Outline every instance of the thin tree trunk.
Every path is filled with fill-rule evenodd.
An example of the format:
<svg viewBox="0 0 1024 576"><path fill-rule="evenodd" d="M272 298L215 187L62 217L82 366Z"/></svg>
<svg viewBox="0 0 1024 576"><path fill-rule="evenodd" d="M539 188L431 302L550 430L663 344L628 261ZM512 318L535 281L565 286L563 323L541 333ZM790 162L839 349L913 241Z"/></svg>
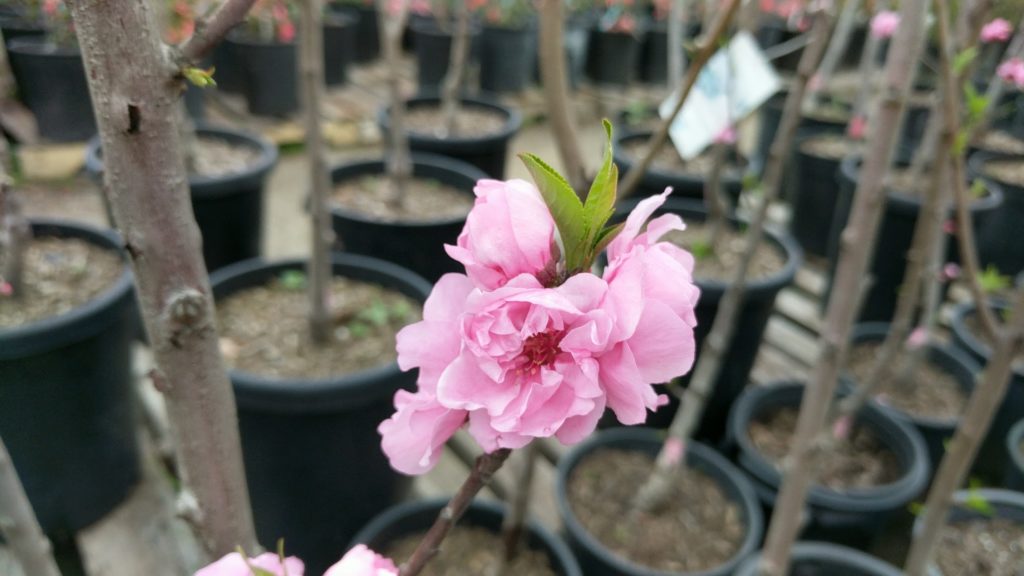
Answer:
<svg viewBox="0 0 1024 576"><path fill-rule="evenodd" d="M27 576L61 576L52 552L51 545L41 528L18 476L6 447L0 438L0 533L4 538L9 548Z"/></svg>
<svg viewBox="0 0 1024 576"><path fill-rule="evenodd" d="M687 11L686 0L671 0L668 17L667 32L668 53L667 57L668 73L668 86L677 86L681 83L685 67L685 54L682 48L687 24Z"/></svg>
<svg viewBox="0 0 1024 576"><path fill-rule="evenodd" d="M725 352L732 340L745 294L747 276L755 253L762 239L769 206L778 195L781 187L782 164L786 156L782 153L790 149L800 118L800 109L807 82L824 52L830 28L830 17L826 10L815 14L812 32L813 39L801 56L797 74L785 105L777 136L771 148L761 202L746 235L746 246L738 267L734 272L708 335L699 354L700 359L689 385L684 391L680 407L669 428L669 437L659 454L652 474L638 492L635 502L636 510L653 511L663 503L673 482L673 476L685 458L686 449L721 370Z"/></svg>
<svg viewBox="0 0 1024 576"><path fill-rule="evenodd" d="M713 248L716 246L722 231L727 225L727 216L728 212L722 192L722 178L730 146L724 142L714 142L711 149L711 165L703 191L705 208L707 212L707 245Z"/></svg>
<svg viewBox="0 0 1024 576"><path fill-rule="evenodd" d="M808 96L803 104L805 113L819 107L821 96L830 83L834 73L846 52L857 21L861 0L846 0L837 22L828 48L816 72L813 76L808 87Z"/></svg>
<svg viewBox="0 0 1024 576"><path fill-rule="evenodd" d="M397 4L390 0L377 0L378 22L384 59L388 69L388 86L390 98L389 118L390 124L390 149L387 161L387 171L391 181L390 202L393 206L401 206L404 201L406 184L412 175L412 164L407 132L405 128L405 103L401 88L401 40L408 14L409 0L397 0ZM391 11L392 6L396 12Z"/></svg>
<svg viewBox="0 0 1024 576"><path fill-rule="evenodd" d="M309 319L312 341L316 344L324 344L330 339L331 323L329 308L329 285L333 275L329 255L331 236L330 220L326 202L329 185L329 178L325 159L323 138L320 124L322 99L324 90L322 0L303 0L300 4L301 17L300 58L304 99L306 144L310 162L311 200L311 256L308 266L308 273L310 304Z"/></svg>
<svg viewBox="0 0 1024 576"><path fill-rule="evenodd" d="M563 172L578 194L586 192L588 184L574 122L575 115L570 105L568 80L563 43L564 7L562 0L540 0L540 23L539 46L541 79L544 93L549 109L548 118L563 165Z"/></svg>
<svg viewBox="0 0 1024 576"><path fill-rule="evenodd" d="M456 21L453 35L448 68L442 84L441 102L443 121L443 135L448 136L456 134L458 130L457 124L460 100L460 88L462 84L469 46L469 11L465 1L455 1L454 8Z"/></svg>
<svg viewBox="0 0 1024 576"><path fill-rule="evenodd" d="M132 263L143 318L156 363L154 382L166 397L169 416L177 433L177 448L184 486L194 496L197 507L189 515L212 555L226 554L239 546L252 550L256 543L241 453L234 397L218 347L211 290L201 251L201 240L193 214L177 122L180 61L173 61L160 41L149 3L144 0L73 0L69 3L82 53L102 144L107 190ZM219 38L212 30L228 31L234 23L219 21L216 14L241 18L251 1L228 0L189 44L184 53L200 55Z"/></svg>
<svg viewBox="0 0 1024 576"><path fill-rule="evenodd" d="M647 143L646 151L642 158L625 174L620 183L618 195L621 199L634 193L644 174L668 139L670 126L681 110L701 71L718 48L738 10L741 0L730 0L728 4L722 8L720 15L705 37L703 44L688 68L686 76L678 91L676 103L669 117L663 120L658 130Z"/></svg>
<svg viewBox="0 0 1024 576"><path fill-rule="evenodd" d="M804 500L815 475L810 467L813 443L823 429L839 376L839 363L848 346L848 337L857 312L858 292L873 254L884 201L884 177L891 162L912 79L906 72L916 65L923 50L928 2L924 0L904 0L901 4L901 24L893 38L885 72L885 91L874 125L871 144L868 148L855 195L851 218L841 237L841 254L822 331L822 350L803 396L793 445L783 468L783 482L768 532L760 568L761 574L779 576L789 573L790 551L800 527Z"/></svg>
<svg viewBox="0 0 1024 576"><path fill-rule="evenodd" d="M503 560L495 576L502 576L508 573L508 566L518 555L528 514L527 512L532 492L536 460L538 453L536 443L531 443L518 453L518 459L512 496L508 504L507 511L502 524L502 537L504 548Z"/></svg>
<svg viewBox="0 0 1024 576"><path fill-rule="evenodd" d="M868 34L859 64L858 73L860 80L854 103L851 123L848 129L848 135L855 139L864 139L864 128L867 124L867 114L874 86L875 73L877 68L876 63L882 44L881 40L873 34ZM889 0L877 0L876 5L876 11L883 11L888 10ZM856 125L858 122L861 128L860 133L853 129Z"/></svg>
<svg viewBox="0 0 1024 576"><path fill-rule="evenodd" d="M19 199L15 196L11 187L11 180L4 169L0 166L0 283L5 283L10 294L2 297L19 297L23 290L24 255L32 234L31 227L24 216ZM0 134L0 143L6 144L6 140Z"/></svg>

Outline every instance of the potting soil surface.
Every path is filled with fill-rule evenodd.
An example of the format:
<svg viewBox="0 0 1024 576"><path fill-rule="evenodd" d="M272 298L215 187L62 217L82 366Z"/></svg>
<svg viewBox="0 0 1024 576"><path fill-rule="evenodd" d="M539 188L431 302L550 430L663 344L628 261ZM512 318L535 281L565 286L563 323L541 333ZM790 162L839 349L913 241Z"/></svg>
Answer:
<svg viewBox="0 0 1024 576"><path fill-rule="evenodd" d="M595 452L579 463L569 479L568 496L573 513L585 529L606 547L619 556L652 569L671 572L700 572L722 565L736 555L746 535L747 528L740 507L728 497L716 481L696 469L684 469L677 480L670 483L670 492L663 506L649 514L635 510L632 505L638 489L650 476L655 460L649 455L632 451L606 449Z"/></svg>
<svg viewBox="0 0 1024 576"><path fill-rule="evenodd" d="M873 487L892 483L901 476L900 464L895 454L881 443L875 434L867 427L855 426L847 440L838 440L824 455L818 483L835 491ZM763 416L751 422L748 432L756 449L770 460L777 463L787 455L792 445L792 438L796 425L798 412L795 408L787 407Z"/></svg>
<svg viewBox="0 0 1024 576"><path fill-rule="evenodd" d="M746 236L727 224L721 229L719 238L706 254L695 254L694 277L703 280L723 282L731 281L746 249ZM781 271L785 265L785 257L774 244L764 240L758 247L747 276L751 280L763 279ZM695 245L704 245L707 241L707 227L705 223L694 220L688 221L684 219L686 230L669 232L662 239L692 251Z"/></svg>
<svg viewBox="0 0 1024 576"><path fill-rule="evenodd" d="M385 222L427 222L448 220L466 216L472 207L474 200L473 196L450 186L442 184L435 180L413 178L408 180L401 195L396 196L391 180L387 176L373 175L343 182L334 188L332 199L337 205Z"/></svg>
<svg viewBox="0 0 1024 576"><path fill-rule="evenodd" d="M94 299L110 288L122 274L126 264L118 253L79 239L65 239L49 237L39 237L31 240L25 250L23 269L23 286L17 298L0 295L0 327L14 327L65 313Z"/></svg>
<svg viewBox="0 0 1024 576"><path fill-rule="evenodd" d="M916 175L908 168L893 168L889 173L886 180L886 184L887 190L900 194L914 198L921 198L927 190L929 190L933 180L931 171L926 170L921 173Z"/></svg>
<svg viewBox="0 0 1024 576"><path fill-rule="evenodd" d="M803 141L800 146L801 150L808 154L819 157L835 160L840 160L851 154L859 153L863 148L862 143L851 139L843 135L837 134L823 134Z"/></svg>
<svg viewBox="0 0 1024 576"><path fill-rule="evenodd" d="M961 522L950 523L943 527L939 542L936 548L935 561L943 574L949 576L969 575L1002 576L1021 576L1024 572L1024 523L1002 518L987 518Z"/></svg>
<svg viewBox="0 0 1024 576"><path fill-rule="evenodd" d="M456 525L444 541L438 554L430 560L421 573L422 576L498 576L497 570L504 552L504 544L500 535L484 528L470 526ZM508 576L557 576L544 552L528 548L521 542L518 553L512 562L506 566L504 574ZM385 556L392 558L398 566L411 556L425 533L421 532L403 538L386 547Z"/></svg>
<svg viewBox="0 0 1024 576"><path fill-rule="evenodd" d="M923 354L916 366L904 378L905 363L912 355L901 351L896 354L895 360L886 372L887 378L876 390L876 400L914 416L950 421L958 418L967 402L967 394L951 374L927 360L927 354ZM850 351L847 368L858 383L865 382L871 373L881 348L880 342L856 344Z"/></svg>
<svg viewBox="0 0 1024 576"><path fill-rule="evenodd" d="M419 319L422 313L418 303L405 295L370 283L335 276L330 287L330 303L333 328L330 341L324 345L316 345L311 340L308 318L309 301L303 275L287 273L266 285L240 291L217 301L217 314L222 353L230 368L263 376L291 378L322 378L345 375L387 364L396 360L395 336L402 327Z"/></svg>
<svg viewBox="0 0 1024 576"><path fill-rule="evenodd" d="M683 160L674 146L669 142L662 147L652 161L652 166L656 169L667 172L687 175L698 178L704 177L710 173L713 166L713 158L711 152L707 151L690 160ZM622 152L634 162L638 162L646 153L649 141L641 139L633 139L621 145ZM729 163L724 168L722 177L739 178L741 169L733 163Z"/></svg>
<svg viewBox="0 0 1024 576"><path fill-rule="evenodd" d="M407 109L405 121L408 131L414 133L443 139L452 137L459 138L482 138L500 133L504 128L506 121L506 116L493 110L469 105L462 105L458 110L454 129L451 134L445 134L443 128L444 120L441 106L414 106Z"/></svg>
<svg viewBox="0 0 1024 576"><path fill-rule="evenodd" d="M196 140L196 149L193 158L193 173L208 177L215 177L242 172L258 160L261 150L248 145L233 144L221 138L206 136L198 136Z"/></svg>
<svg viewBox="0 0 1024 576"><path fill-rule="evenodd" d="M1002 130L993 130L985 133L976 144L978 148L989 151L1019 155L1024 154L1024 141Z"/></svg>
<svg viewBox="0 0 1024 576"><path fill-rule="evenodd" d="M983 170L985 174L998 181L1007 183L1017 187L1024 187L1024 160L1018 159L1008 159L1006 160L996 160L985 163Z"/></svg>

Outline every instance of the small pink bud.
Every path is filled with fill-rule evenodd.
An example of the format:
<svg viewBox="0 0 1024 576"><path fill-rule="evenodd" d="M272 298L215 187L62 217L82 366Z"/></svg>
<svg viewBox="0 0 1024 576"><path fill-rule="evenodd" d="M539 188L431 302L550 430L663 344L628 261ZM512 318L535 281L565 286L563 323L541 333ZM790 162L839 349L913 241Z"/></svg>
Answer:
<svg viewBox="0 0 1024 576"><path fill-rule="evenodd" d="M856 140L862 140L865 135L867 123L866 118L862 115L856 115L851 119L847 129L847 133L850 138Z"/></svg>
<svg viewBox="0 0 1024 576"><path fill-rule="evenodd" d="M1004 81L1012 84L1018 88L1024 88L1024 61L1020 58L1010 58L999 65L997 69L997 75Z"/></svg>
<svg viewBox="0 0 1024 576"><path fill-rule="evenodd" d="M907 347L914 350L918 349L926 345L928 341L928 335L926 330L922 327L917 327L909 334L907 341Z"/></svg>
<svg viewBox="0 0 1024 576"><path fill-rule="evenodd" d="M665 440L660 457L665 464L671 466L677 466L682 462L685 455L685 445L683 441L675 436L670 436Z"/></svg>
<svg viewBox="0 0 1024 576"><path fill-rule="evenodd" d="M996 18L983 26L980 32L980 40L985 43L1000 42L1005 42L1010 38L1013 28L1010 22L1002 18Z"/></svg>
<svg viewBox="0 0 1024 576"><path fill-rule="evenodd" d="M807 89L813 92L821 90L823 82L820 74L816 73L808 80Z"/></svg>
<svg viewBox="0 0 1024 576"><path fill-rule="evenodd" d="M899 13L892 11L881 11L873 17L870 23L870 32L875 38L882 39L890 38L894 34L900 23L900 17Z"/></svg>
<svg viewBox="0 0 1024 576"><path fill-rule="evenodd" d="M956 223L954 219L948 219L943 222L943 231L947 234L952 235L956 235Z"/></svg>
<svg viewBox="0 0 1024 576"><path fill-rule="evenodd" d="M715 141L716 143L725 144L734 144L737 139L737 135L736 131L733 126L727 126L716 136Z"/></svg>
<svg viewBox="0 0 1024 576"><path fill-rule="evenodd" d="M0 296L9 296L13 295L13 286L9 282L5 281L0 281Z"/></svg>
<svg viewBox="0 0 1024 576"><path fill-rule="evenodd" d="M832 431L834 438L841 439L845 439L848 437L852 427L852 417L848 415L839 417L834 423Z"/></svg>
<svg viewBox="0 0 1024 576"><path fill-rule="evenodd" d="M944 265L942 269L942 274L946 280L953 280L959 277L961 273L961 269L959 265L955 263L951 262Z"/></svg>

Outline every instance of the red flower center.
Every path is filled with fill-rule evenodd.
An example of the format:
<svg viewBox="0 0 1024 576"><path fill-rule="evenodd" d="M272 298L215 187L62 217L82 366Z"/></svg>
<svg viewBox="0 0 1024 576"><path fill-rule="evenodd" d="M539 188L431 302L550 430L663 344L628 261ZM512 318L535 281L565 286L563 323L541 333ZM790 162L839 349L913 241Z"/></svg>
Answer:
<svg viewBox="0 0 1024 576"><path fill-rule="evenodd" d="M516 371L519 374L536 374L542 367L551 366L561 351L559 345L565 333L561 331L552 330L535 334L527 338L523 345L523 349L518 359L518 367Z"/></svg>

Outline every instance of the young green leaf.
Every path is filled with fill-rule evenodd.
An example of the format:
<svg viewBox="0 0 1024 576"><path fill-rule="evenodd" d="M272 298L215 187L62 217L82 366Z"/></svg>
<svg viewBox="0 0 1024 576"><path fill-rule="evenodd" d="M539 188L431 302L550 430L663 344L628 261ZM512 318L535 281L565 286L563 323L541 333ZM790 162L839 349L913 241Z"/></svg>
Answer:
<svg viewBox="0 0 1024 576"><path fill-rule="evenodd" d="M561 238L565 254L566 270L575 271L583 267L586 254L587 232L584 217L584 207L568 182L552 168L535 155L526 153L519 155L534 180L553 218Z"/></svg>
<svg viewBox="0 0 1024 576"><path fill-rule="evenodd" d="M182 70L182 73L187 80L194 85L200 88L204 88L217 85L213 77L216 69L212 67L205 70L194 67L187 67Z"/></svg>
<svg viewBox="0 0 1024 576"><path fill-rule="evenodd" d="M966 49L957 54L953 61L952 66L954 74L959 76L976 58L978 54L978 50L976 46L971 47Z"/></svg>
<svg viewBox="0 0 1024 576"><path fill-rule="evenodd" d="M603 228L614 212L616 197L618 174L618 170L613 161L613 133L612 124L605 118L603 124L606 135L606 146L602 165L593 182L584 205L584 217L587 234L587 242L591 248L596 244L598 234Z"/></svg>
<svg viewBox="0 0 1024 576"><path fill-rule="evenodd" d="M999 292L1009 289L1012 284L1009 276L1001 274L997 268L990 263L981 274L978 280L983 291L988 294Z"/></svg>
<svg viewBox="0 0 1024 576"><path fill-rule="evenodd" d="M697 261L702 261L714 255L714 248L709 242L703 241L695 241L690 247L691 253Z"/></svg>
<svg viewBox="0 0 1024 576"><path fill-rule="evenodd" d="M598 236L593 252L594 256L599 254L606 249L609 244L615 239L625 226L625 222L604 228Z"/></svg>
<svg viewBox="0 0 1024 576"><path fill-rule="evenodd" d="M279 277L279 282L284 289L294 291L299 291L305 289L307 280L304 272L300 270L288 270L281 273Z"/></svg>

